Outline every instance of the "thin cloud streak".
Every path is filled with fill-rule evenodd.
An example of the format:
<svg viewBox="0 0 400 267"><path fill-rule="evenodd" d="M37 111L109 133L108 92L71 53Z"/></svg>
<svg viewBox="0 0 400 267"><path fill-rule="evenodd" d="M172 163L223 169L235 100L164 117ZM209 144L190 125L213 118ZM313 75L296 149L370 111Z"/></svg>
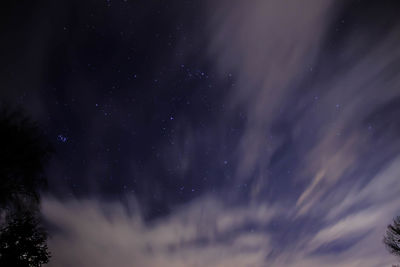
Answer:
<svg viewBox="0 0 400 267"><path fill-rule="evenodd" d="M333 1L309 0L302 2L291 0L252 1L252 5L243 1L210 3L208 7L210 36L208 51L222 80L229 72L233 74L235 83L226 100L229 109L227 122L244 109L245 124L243 133L235 148L236 173L232 183L226 186L226 194L205 194L183 206L173 208L170 214L149 223L145 221L137 204L129 213L121 202L107 203L98 199L60 201L49 196L43 199L43 215L47 222L56 227L49 245L54 255L50 266L245 266L389 266L396 261L387 254L382 243L385 227L400 210L395 204L399 203L400 173L398 125L400 90L399 62L400 58L398 27L375 40L359 24L349 25L341 43L332 31L332 27L340 14ZM249 185L252 193L244 199L235 189L244 184ZM358 52L363 47L369 47L367 54ZM187 159L184 170L193 164ZM193 134L186 138L201 139ZM286 239L295 228L296 234ZM357 16L366 16L361 11Z"/></svg>

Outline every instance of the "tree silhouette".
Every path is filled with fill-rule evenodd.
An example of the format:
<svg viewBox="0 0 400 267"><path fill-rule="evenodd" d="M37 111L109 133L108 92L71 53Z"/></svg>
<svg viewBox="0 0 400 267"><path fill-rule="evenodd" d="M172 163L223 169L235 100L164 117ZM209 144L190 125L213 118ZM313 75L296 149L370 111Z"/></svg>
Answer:
<svg viewBox="0 0 400 267"><path fill-rule="evenodd" d="M388 225L387 227L386 234L383 241L390 253L391 253L397 256L400 256L400 216L399 216L394 219L393 224Z"/></svg>
<svg viewBox="0 0 400 267"><path fill-rule="evenodd" d="M36 124L32 122L19 111L15 111L11 112L4 109L0 111L0 145L1 149L0 158L0 209L16 209L27 208L32 209L35 205L39 203L39 195L38 190L46 184L46 180L43 174L44 166L51 152L50 146L46 143L44 138Z"/></svg>
<svg viewBox="0 0 400 267"><path fill-rule="evenodd" d="M46 141L38 126L30 120L19 111L15 111L11 112L3 108L0 112L0 156L0 266L31 267L37 267L49 261L50 255L47 249L46 241L47 235L43 228L40 227L37 217L40 202L39 191L47 183L44 174L44 166L51 152L50 147Z"/></svg>
<svg viewBox="0 0 400 267"><path fill-rule="evenodd" d="M47 238L46 233L39 225L37 219L33 217L31 213L25 213L23 214L19 214L10 221L0 232L0 266L31 267L39 267L43 264L48 263L50 256L49 252L47 251L46 238Z"/></svg>

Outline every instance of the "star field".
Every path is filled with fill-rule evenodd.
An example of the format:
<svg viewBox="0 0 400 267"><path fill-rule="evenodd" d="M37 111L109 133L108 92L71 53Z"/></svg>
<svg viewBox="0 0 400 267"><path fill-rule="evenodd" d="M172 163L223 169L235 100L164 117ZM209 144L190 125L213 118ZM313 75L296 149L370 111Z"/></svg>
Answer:
<svg viewBox="0 0 400 267"><path fill-rule="evenodd" d="M86 1L45 1L26 1L4 4L0 21L3 39L1 43L0 98L2 104L21 108L38 123L54 147L55 153L46 170L48 186L43 198L43 218L53 232L49 247L55 254L49 266L261 266L382 266L396 262L385 250L381 242L385 227L398 213L399 164L400 68L400 7L396 1L350 1L308 0L304 2L272 0L248 3L244 1L132 1L128 0ZM66 253L72 242L79 245Z"/></svg>

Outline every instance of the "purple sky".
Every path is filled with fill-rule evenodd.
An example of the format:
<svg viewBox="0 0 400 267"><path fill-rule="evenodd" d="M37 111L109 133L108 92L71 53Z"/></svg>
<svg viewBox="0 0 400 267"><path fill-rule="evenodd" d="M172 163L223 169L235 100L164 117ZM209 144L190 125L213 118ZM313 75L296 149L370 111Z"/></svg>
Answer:
<svg viewBox="0 0 400 267"><path fill-rule="evenodd" d="M24 108L40 124L55 146L56 154L48 167L49 188L42 200L42 214L50 233L49 246L52 256L49 266L147 267L212 266L305 266L390 266L398 261L385 250L382 240L386 227L400 211L400 5L395 1L272 0L170 1L55 1L46 0L41 3L24 2L7 5L2 12L0 56L4 60L0 70L0 98L3 103Z"/></svg>

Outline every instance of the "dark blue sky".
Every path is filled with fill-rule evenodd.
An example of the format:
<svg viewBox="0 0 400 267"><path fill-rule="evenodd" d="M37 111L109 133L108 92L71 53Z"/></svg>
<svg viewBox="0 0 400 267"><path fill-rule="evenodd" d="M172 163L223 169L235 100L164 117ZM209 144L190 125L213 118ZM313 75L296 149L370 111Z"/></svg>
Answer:
<svg viewBox="0 0 400 267"><path fill-rule="evenodd" d="M45 1L17 1L3 5L0 18L1 43L0 96L3 104L22 108L39 123L57 151L47 169L49 187L43 198L43 217L56 228L49 243L53 254L51 266L110 266L110 262L119 266L379 266L394 262L381 242L386 224L399 213L400 88L400 5L395 1L348 1L308 0L300 2L290 0L248 1ZM72 243L81 245L67 252Z"/></svg>

